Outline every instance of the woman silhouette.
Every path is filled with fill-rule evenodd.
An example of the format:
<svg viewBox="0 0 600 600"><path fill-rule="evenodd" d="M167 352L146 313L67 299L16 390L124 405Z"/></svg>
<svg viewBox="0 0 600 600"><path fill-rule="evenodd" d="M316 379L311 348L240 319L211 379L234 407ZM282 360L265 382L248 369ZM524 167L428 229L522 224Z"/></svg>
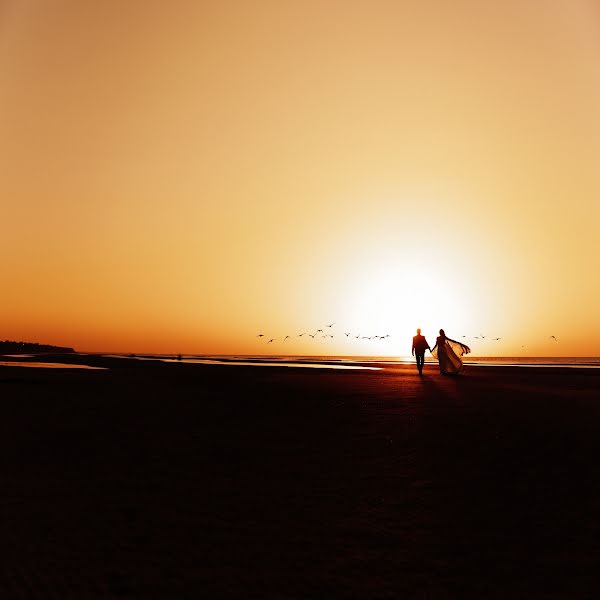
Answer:
<svg viewBox="0 0 600 600"><path fill-rule="evenodd" d="M440 373L446 375L454 375L459 373L463 370L462 355L470 353L470 348L466 345L446 337L444 330L440 329L440 334L436 340L436 344L431 351L432 355L437 358L439 363Z"/></svg>

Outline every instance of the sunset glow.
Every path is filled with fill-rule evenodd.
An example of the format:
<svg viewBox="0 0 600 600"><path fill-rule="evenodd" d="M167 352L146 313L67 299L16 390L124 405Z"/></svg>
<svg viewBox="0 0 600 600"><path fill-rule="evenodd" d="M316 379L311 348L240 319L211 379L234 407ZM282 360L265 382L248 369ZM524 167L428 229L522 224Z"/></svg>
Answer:
<svg viewBox="0 0 600 600"><path fill-rule="evenodd" d="M0 282L0 338L73 346L82 351L232 354L406 355L417 326L432 344L441 326L451 338L465 337L477 355L598 356L600 277L600 7L594 0L483 3L289 2L45 2L6 0L0 3L0 177L2 276ZM333 323L331 339L298 337Z"/></svg>

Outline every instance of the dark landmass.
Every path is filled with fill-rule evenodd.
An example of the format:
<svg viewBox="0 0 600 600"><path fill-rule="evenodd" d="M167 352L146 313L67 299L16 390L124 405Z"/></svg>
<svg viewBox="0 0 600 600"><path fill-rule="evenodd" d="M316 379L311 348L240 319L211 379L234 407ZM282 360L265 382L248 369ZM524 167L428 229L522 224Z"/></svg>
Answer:
<svg viewBox="0 0 600 600"><path fill-rule="evenodd" d="M95 371L0 366L2 491L0 499L4 553L0 575L1 598L402 598L424 600L464 598L600 598L600 371L592 369L469 367L464 377L444 378L426 363L422 379L410 365L390 365L379 371L347 371L188 364L73 355L60 359L108 368Z"/></svg>
<svg viewBox="0 0 600 600"><path fill-rule="evenodd" d="M17 354L28 353L32 354L45 353L73 353L76 351L72 348L55 346L29 342L15 341L0 341L0 354Z"/></svg>

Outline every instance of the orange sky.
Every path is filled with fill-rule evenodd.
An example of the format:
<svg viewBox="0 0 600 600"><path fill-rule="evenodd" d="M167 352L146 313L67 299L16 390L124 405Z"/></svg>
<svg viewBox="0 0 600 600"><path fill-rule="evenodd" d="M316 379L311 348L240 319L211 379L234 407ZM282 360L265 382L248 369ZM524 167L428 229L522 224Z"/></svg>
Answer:
<svg viewBox="0 0 600 600"><path fill-rule="evenodd" d="M470 340L476 355L598 355L600 276L600 7L595 0L479 2L271 1L236 2L28 0L0 0L0 276L0 337L69 345L88 351L313 354L408 354L414 327L421 326L432 342L441 326L450 337L502 336L499 342ZM334 340L281 339L286 336L317 329L335 320ZM347 340L342 331L366 336L392 334L386 341ZM279 338L267 347L256 333Z"/></svg>

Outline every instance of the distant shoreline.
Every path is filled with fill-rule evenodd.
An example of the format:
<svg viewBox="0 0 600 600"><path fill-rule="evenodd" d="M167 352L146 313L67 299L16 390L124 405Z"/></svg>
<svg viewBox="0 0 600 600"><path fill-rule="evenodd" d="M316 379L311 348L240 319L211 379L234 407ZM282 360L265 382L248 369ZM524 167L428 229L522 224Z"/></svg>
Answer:
<svg viewBox="0 0 600 600"><path fill-rule="evenodd" d="M75 353L74 349L70 347L63 347L51 345L35 343L34 342L12 341L7 340L0 342L0 354L27 353L41 354L42 353Z"/></svg>

